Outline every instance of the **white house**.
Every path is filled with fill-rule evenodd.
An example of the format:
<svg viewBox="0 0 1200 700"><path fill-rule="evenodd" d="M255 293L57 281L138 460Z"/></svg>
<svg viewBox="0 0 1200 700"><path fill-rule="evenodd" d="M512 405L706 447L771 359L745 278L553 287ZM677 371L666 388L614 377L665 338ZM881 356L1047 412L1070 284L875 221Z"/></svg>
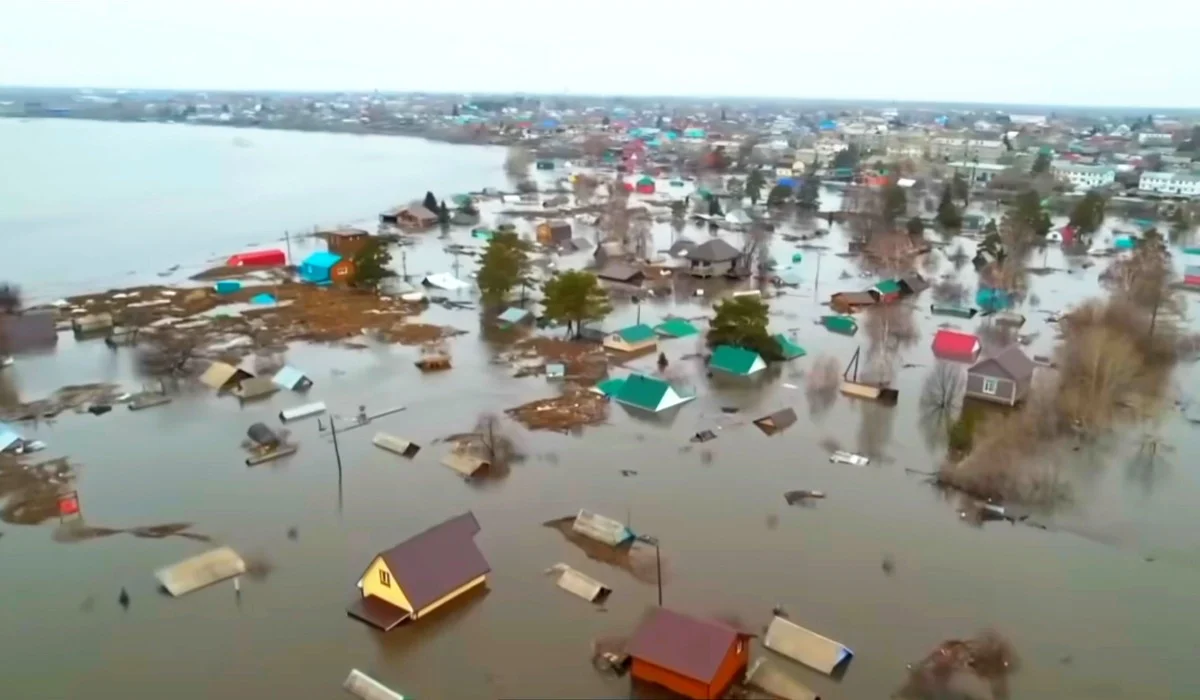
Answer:
<svg viewBox="0 0 1200 700"><path fill-rule="evenodd" d="M930 141L931 155L936 158L971 160L978 160L988 162L994 161L1007 151L1002 140L973 139L949 137L936 137Z"/></svg>
<svg viewBox="0 0 1200 700"><path fill-rule="evenodd" d="M998 174L1007 170L1012 166L992 163L981 163L954 161L947 164L956 174L960 174L970 182L975 182L985 184L989 183Z"/></svg>
<svg viewBox="0 0 1200 700"><path fill-rule="evenodd" d="M1108 166L1084 165L1078 164L1067 161L1054 161L1051 167L1051 172L1054 177L1070 184L1077 189L1090 189L1107 186L1115 181L1116 169Z"/></svg>
<svg viewBox="0 0 1200 700"><path fill-rule="evenodd" d="M1200 175L1172 172L1145 172L1140 176L1138 188L1143 191L1176 196L1200 196Z"/></svg>
<svg viewBox="0 0 1200 700"><path fill-rule="evenodd" d="M1168 133L1154 132L1143 132L1138 134L1137 139L1139 144L1152 146L1159 145L1171 145L1173 141L1172 135Z"/></svg>

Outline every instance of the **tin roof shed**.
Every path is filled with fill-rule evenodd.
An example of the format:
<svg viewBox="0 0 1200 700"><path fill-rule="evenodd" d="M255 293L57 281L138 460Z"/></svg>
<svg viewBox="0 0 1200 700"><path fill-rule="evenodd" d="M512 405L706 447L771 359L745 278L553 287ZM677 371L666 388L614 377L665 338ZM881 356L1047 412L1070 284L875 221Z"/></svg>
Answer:
<svg viewBox="0 0 1200 700"><path fill-rule="evenodd" d="M633 539L635 534L620 522L586 510L582 509L578 513L572 525L573 531L590 539L612 546L619 546Z"/></svg>

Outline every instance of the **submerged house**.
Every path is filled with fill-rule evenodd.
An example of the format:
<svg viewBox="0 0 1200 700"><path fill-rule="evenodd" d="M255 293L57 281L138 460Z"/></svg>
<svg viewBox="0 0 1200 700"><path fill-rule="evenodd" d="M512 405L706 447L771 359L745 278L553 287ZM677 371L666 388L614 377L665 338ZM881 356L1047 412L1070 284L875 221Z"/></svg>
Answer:
<svg viewBox="0 0 1200 700"><path fill-rule="evenodd" d="M709 368L736 376L747 377L766 369L767 365L763 358L758 353L744 348L728 345L720 345L715 348L709 362Z"/></svg>
<svg viewBox="0 0 1200 700"><path fill-rule="evenodd" d="M238 387L244 381L254 376L251 372L223 362L213 361L198 380L206 386L219 392L227 391Z"/></svg>
<svg viewBox="0 0 1200 700"><path fill-rule="evenodd" d="M491 568L473 540L480 528L474 514L468 511L418 534L375 556L360 580L361 598L346 609L349 615L383 631L389 631L402 622L421 618L468 592L484 586Z"/></svg>
<svg viewBox="0 0 1200 700"><path fill-rule="evenodd" d="M561 245L569 243L572 239L572 228L569 222L561 220L554 220L540 223L536 229L536 235L539 243L545 245Z"/></svg>
<svg viewBox="0 0 1200 700"><path fill-rule="evenodd" d="M319 286L327 286L337 282L348 282L353 278L354 268L352 260L327 251L319 251L311 254L303 260L299 267L299 274L303 281Z"/></svg>
<svg viewBox="0 0 1200 700"><path fill-rule="evenodd" d="M275 385L283 389L301 392L307 391L313 384L312 380L301 371L291 366L284 366L275 374L272 380Z"/></svg>
<svg viewBox="0 0 1200 700"><path fill-rule="evenodd" d="M704 620L661 607L653 610L637 629L627 648L632 661L631 675L634 679L663 687L684 697L702 700L722 698L735 681L742 677L748 664L750 635L715 621Z"/></svg>
<svg viewBox="0 0 1200 700"><path fill-rule="evenodd" d="M645 324L638 324L617 331L606 336L603 342L603 348L625 353L636 353L652 351L657 347L657 335L651 327Z"/></svg>
<svg viewBox="0 0 1200 700"><path fill-rule="evenodd" d="M978 337L968 333L947 329L939 329L935 335L932 345L933 354L940 359L955 361L974 362L980 352L981 344Z"/></svg>
<svg viewBox="0 0 1200 700"><path fill-rule="evenodd" d="M695 246L686 253L685 257L690 262L687 272L694 276L703 278L734 275L738 264L742 256L741 251L722 239L716 238Z"/></svg>
<svg viewBox="0 0 1200 700"><path fill-rule="evenodd" d="M639 374L632 374L623 380L610 380L603 384L601 391L618 403L631 408L657 413L673 408L694 399L696 397L680 395L667 381Z"/></svg>
<svg viewBox="0 0 1200 700"><path fill-rule="evenodd" d="M968 370L965 396L972 398L1013 406L1024 398L1031 387L1036 365L1023 351L1018 345L1011 345L999 353L978 362Z"/></svg>

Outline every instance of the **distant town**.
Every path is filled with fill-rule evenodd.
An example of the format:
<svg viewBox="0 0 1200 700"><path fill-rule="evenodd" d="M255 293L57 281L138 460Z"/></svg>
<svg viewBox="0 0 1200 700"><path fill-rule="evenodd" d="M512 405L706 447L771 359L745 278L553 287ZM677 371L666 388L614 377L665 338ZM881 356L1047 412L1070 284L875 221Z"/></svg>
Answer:
<svg viewBox="0 0 1200 700"><path fill-rule="evenodd" d="M113 90L6 89L0 90L0 116L21 119L86 119L417 136L445 142L524 146L544 157L627 155L632 142L648 162L682 171L724 152L732 163L773 168L777 177L800 177L818 167L825 181L869 182L891 166L920 181L960 176L974 189L1018 192L1033 187L1042 193L1101 190L1108 196L1156 198L1200 198L1200 119L1184 115L1072 109L1018 113L983 107L867 107L836 104L668 99L390 94L179 93Z"/></svg>

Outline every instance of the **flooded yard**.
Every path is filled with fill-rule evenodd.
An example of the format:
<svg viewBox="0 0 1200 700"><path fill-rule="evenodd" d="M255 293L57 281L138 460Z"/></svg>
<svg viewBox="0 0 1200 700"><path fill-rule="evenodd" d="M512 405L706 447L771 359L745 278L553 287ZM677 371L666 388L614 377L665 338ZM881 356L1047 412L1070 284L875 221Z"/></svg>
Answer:
<svg viewBox="0 0 1200 700"><path fill-rule="evenodd" d="M454 368L426 375L414 366L420 348L372 341L357 349L292 342L285 358L314 381L306 395L284 390L254 403L195 389L157 408L92 415L67 411L50 421L20 423L25 435L49 446L25 463L67 458L78 496L79 518L5 517L0 524L0 625L12 631L0 668L13 697L329 698L352 666L412 698L629 697L629 680L598 674L590 662L593 641L627 635L657 598L654 551L643 542L617 556L589 551L553 521L588 508L659 542L664 604L686 612L740 620L760 634L779 605L793 621L852 647L856 659L840 681L797 667L794 676L826 698L886 698L906 683L907 669L943 642L993 629L1011 642L1022 662L1009 684L1012 698L1168 698L1200 695L1192 638L1199 623L1200 553L1194 504L1200 496L1194 428L1171 401L1189 399L1195 366L1179 365L1161 421L1123 430L1075 453L1060 466L1072 501L1036 519L1046 529L1001 521L975 526L959 515L959 504L907 470L933 472L945 453L945 435L923 415L921 396L936 362L930 346L941 325L995 338L995 321L932 315L934 290L925 291L884 312L859 312L856 336L838 335L817 324L832 293L864 290L878 280L846 253L848 233L812 219L788 225L773 237L771 255L799 278L770 301L772 331L785 333L808 353L744 381L708 376L696 336L659 340L669 378L698 397L676 410L647 419L611 402L604 417L576 431L531 430L508 416L500 424L522 456L498 477L465 481L438 463L454 447L447 436L472 431L479 417L559 395L561 388L541 374L518 371L513 343L533 333L561 338L562 331L522 331L500 338L481 332L478 310L433 304L413 321L470 331L445 339ZM344 612L371 557L431 525L469 509L482 527L475 540L492 567L487 591L385 635L349 619ZM138 391L132 351L62 335L53 354L22 357L0 374L5 394L29 402L69 384L112 383ZM1099 281L1106 259L1068 258L1054 247L1037 258L1054 273L1031 275L1023 312L1028 355L1051 355L1057 330L1049 314L1104 293ZM886 334L893 359L896 406L807 390L816 367L834 362L839 370ZM287 424L296 455L248 468L241 442L251 423L280 427L278 412L314 401L329 406L320 423L406 406L336 440L313 417ZM257 564L236 593L228 581L176 600L159 593L154 571L219 545L229 545ZM648 295L639 307L618 295L604 329L682 318L711 318L715 294ZM454 227L446 239L434 231L404 253L410 278L455 270L465 280L477 262L445 252L447 243L474 244L469 227ZM560 561L614 588L601 608L564 593L543 571ZM971 265L950 260L958 245L973 255L975 242L958 237L935 249L922 272L931 282L952 273L973 298L977 281ZM41 481L64 478L58 462L35 478L0 470L0 497L41 492ZM476 189L503 177L496 162L463 166L457 191ZM376 431L416 442L422 450L408 460L371 444ZM654 248L665 251L680 235L703 242L707 229L653 227ZM609 364L609 376L659 371L652 353ZM769 437L752 422L790 407L799 420ZM357 215L364 220L433 186L415 184ZM1137 456L1147 431L1171 448L1152 461ZM830 233L800 248L779 234L812 231L818 224ZM865 466L829 462L833 449L870 456ZM826 497L791 506L786 492L820 490ZM588 252L560 257L559 268L581 266ZM548 344L569 364L579 359L565 344ZM326 136L288 133L289 144ZM408 156L419 160L426 145L414 141ZM438 293L466 302L471 291ZM740 247L740 233L717 234ZM704 430L717 439L692 442Z"/></svg>

